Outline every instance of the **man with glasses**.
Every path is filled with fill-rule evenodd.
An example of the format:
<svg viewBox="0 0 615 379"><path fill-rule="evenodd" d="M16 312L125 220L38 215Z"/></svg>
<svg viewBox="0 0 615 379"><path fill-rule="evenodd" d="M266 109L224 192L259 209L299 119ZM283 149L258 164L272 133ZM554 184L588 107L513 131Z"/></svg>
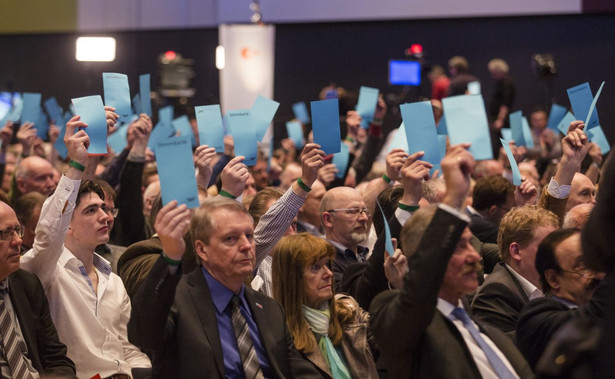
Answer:
<svg viewBox="0 0 615 379"><path fill-rule="evenodd" d="M360 244L366 240L369 232L368 223L370 214L360 193L353 188L347 187L337 187L329 190L324 196L321 202L320 209L322 223L324 227L326 239L336 247L337 253L332 264L332 269L334 276L336 292L341 292L342 279L345 268L353 263L366 261L368 249Z"/></svg>
<svg viewBox="0 0 615 379"><path fill-rule="evenodd" d="M587 269L583 261L583 256L581 244L581 232L576 229L562 229L549 234L540 245L536 257L536 268L540 276L540 282L546 297L529 302L521 313L517 327L517 345L533 368L536 365L546 346L558 329L571 319L580 315L585 315L592 318L601 317L604 300L604 287L596 291L603 275Z"/></svg>
<svg viewBox="0 0 615 379"><path fill-rule="evenodd" d="M20 250L24 228L20 224L14 211L6 203L0 202L0 321L0 330L2 342L0 349L0 377L31 378L46 374L55 377L75 377L75 365L66 355L66 346L59 340L57 332L50 316L49 306L40 282L35 275L20 269Z"/></svg>
<svg viewBox="0 0 615 379"><path fill-rule="evenodd" d="M86 148L89 144L89 136L81 129L88 126L75 115L66 125L65 142L71 159L68 170L62 177L54 194L46 200L42 208L36 232L33 248L22 257L22 266L38 276L49 300L51 316L55 323L61 340L67 345L68 355L76 364L77 377L90 378L98 375L103 378L127 379L147 372L152 367L149 358L127 340L127 326L131 310L130 301L120 278L112 272L109 263L93 252L98 245L109 241L109 210L104 202L104 193L99 186L88 180L81 180L89 159Z"/></svg>

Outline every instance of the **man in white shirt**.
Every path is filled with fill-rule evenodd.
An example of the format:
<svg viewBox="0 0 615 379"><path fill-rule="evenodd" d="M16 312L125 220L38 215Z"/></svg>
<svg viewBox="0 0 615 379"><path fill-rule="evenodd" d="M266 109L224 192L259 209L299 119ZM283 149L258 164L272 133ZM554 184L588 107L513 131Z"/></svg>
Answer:
<svg viewBox="0 0 615 379"><path fill-rule="evenodd" d="M401 245L408 260L409 272L403 277L403 284L399 291L386 291L378 295L370 304L371 329L381 350L381 358L389 377L397 378L416 377L451 378L512 378L533 376L529 366L511 340L496 329L476 323L466 312L467 306L462 303L463 296L477 288L477 272L480 267L480 256L471 243L471 233L468 227L469 217L462 212L470 185L470 174L474 165L474 159L467 150L469 143L451 146L441 165L447 185L447 192L441 204L416 211L404 226L401 233Z"/></svg>
<svg viewBox="0 0 615 379"><path fill-rule="evenodd" d="M68 346L68 356L76 363L77 377L90 378L99 374L101 378L131 378L133 368L151 369L151 364L146 355L128 341L127 326L131 311L130 301L120 278L112 273L109 263L94 252L96 246L108 241L108 216L102 190L90 181L81 181L87 158L88 135L82 130L77 130L88 126L76 115L67 123L65 140L71 160L69 169L62 177L54 193L45 203L42 208L33 248L24 255L21 263L23 268L36 274L40 279L50 304L50 310L60 338Z"/></svg>

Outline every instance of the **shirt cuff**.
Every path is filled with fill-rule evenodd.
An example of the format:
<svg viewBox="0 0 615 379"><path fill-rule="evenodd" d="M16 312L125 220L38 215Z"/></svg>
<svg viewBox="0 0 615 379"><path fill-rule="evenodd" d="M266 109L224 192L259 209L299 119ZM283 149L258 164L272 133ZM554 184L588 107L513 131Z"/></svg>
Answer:
<svg viewBox="0 0 615 379"><path fill-rule="evenodd" d="M555 181L554 177L552 177L549 183L547 188L547 192L553 197L559 199L563 199L568 197L570 192L571 186L572 185L560 185Z"/></svg>

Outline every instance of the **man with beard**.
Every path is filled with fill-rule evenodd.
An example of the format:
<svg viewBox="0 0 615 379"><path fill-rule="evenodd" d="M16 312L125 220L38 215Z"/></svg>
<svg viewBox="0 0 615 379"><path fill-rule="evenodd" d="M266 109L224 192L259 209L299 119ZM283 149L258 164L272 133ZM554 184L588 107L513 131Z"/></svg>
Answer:
<svg viewBox="0 0 615 379"><path fill-rule="evenodd" d="M517 345L532 367L535 366L553 335L568 321L580 315L586 315L593 317L601 315L603 301L601 295L605 291L595 291L603 275L587 269L583 261L580 233L579 229L561 229L548 235L539 246L536 256L536 268L540 276L540 282L546 297L531 301L522 311L517 326Z"/></svg>
<svg viewBox="0 0 615 379"><path fill-rule="evenodd" d="M329 190L322 199L320 207L321 220L325 230L326 239L336 247L337 252L332 264L332 269L334 276L336 293L341 291L343 273L347 266L353 263L366 261L368 249L359 245L366 240L368 231L368 222L370 214L360 193L353 188L347 187L337 187Z"/></svg>

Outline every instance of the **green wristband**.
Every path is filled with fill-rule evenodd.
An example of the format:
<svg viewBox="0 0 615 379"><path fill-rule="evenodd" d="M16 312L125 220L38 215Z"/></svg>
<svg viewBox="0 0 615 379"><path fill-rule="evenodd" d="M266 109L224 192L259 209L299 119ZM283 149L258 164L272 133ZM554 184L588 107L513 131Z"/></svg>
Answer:
<svg viewBox="0 0 615 379"><path fill-rule="evenodd" d="M392 184L393 180L389 178L386 174L386 173L382 175L382 179L388 184Z"/></svg>
<svg viewBox="0 0 615 379"><path fill-rule="evenodd" d="M306 192L310 192L311 190L311 188L304 183L300 176L297 180L298 185Z"/></svg>
<svg viewBox="0 0 615 379"><path fill-rule="evenodd" d="M220 196L226 197L234 200L235 198L236 200L236 196L233 195L224 190L221 189L219 193Z"/></svg>
<svg viewBox="0 0 615 379"><path fill-rule="evenodd" d="M169 266L173 266L176 267L180 265L181 264L181 260L175 260L170 258L163 252L162 251L162 256Z"/></svg>
<svg viewBox="0 0 615 379"><path fill-rule="evenodd" d="M80 163L73 160L70 160L68 164L70 164L68 165L77 169L82 172L84 172L85 168L85 166L81 164Z"/></svg>
<svg viewBox="0 0 615 379"><path fill-rule="evenodd" d="M410 212L414 212L419 209L419 206L417 205L413 206L407 205L400 203L398 203L398 207L403 210Z"/></svg>

